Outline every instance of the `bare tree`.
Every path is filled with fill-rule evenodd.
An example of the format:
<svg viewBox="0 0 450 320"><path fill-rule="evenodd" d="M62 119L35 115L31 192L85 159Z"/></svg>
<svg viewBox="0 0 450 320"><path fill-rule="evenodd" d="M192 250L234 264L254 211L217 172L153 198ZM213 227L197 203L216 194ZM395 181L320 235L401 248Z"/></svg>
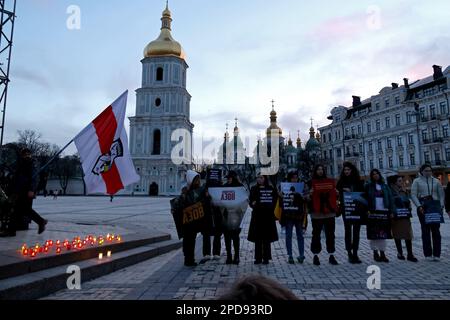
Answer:
<svg viewBox="0 0 450 320"><path fill-rule="evenodd" d="M75 177L81 176L81 166L80 159L76 154L71 156L67 156L58 160L56 162L53 174L59 179L60 185L63 191L63 194L66 195L68 185L70 180Z"/></svg>

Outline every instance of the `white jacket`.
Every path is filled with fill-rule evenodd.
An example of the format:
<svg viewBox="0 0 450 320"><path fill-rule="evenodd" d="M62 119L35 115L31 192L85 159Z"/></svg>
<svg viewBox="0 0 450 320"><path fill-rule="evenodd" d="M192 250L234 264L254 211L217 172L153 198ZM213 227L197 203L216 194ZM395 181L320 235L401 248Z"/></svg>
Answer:
<svg viewBox="0 0 450 320"><path fill-rule="evenodd" d="M441 206L444 207L445 203L445 197L444 190L439 180L433 177L427 179L421 175L415 179L412 185L411 192L411 198L416 206L419 207L421 206L419 199L427 196L432 195L433 199L441 201Z"/></svg>

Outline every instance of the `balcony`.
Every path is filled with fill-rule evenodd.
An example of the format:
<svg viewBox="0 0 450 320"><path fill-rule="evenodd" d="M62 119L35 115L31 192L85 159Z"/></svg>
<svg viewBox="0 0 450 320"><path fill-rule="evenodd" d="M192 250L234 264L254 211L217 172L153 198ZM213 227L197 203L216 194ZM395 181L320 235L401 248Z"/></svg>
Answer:
<svg viewBox="0 0 450 320"><path fill-rule="evenodd" d="M434 137L430 139L423 139L423 144L427 144L442 143L444 142L444 138L440 137Z"/></svg>
<svg viewBox="0 0 450 320"><path fill-rule="evenodd" d="M420 118L422 123L423 122L428 122L432 121L439 120L439 117L437 115L434 115L430 116L421 116Z"/></svg>
<svg viewBox="0 0 450 320"><path fill-rule="evenodd" d="M362 134L352 134L350 135L346 135L344 138L344 140L348 141L349 140L361 139L362 138Z"/></svg>
<svg viewBox="0 0 450 320"><path fill-rule="evenodd" d="M360 157L360 153L356 152L352 152L354 153L346 153L345 156L347 158L358 158Z"/></svg>

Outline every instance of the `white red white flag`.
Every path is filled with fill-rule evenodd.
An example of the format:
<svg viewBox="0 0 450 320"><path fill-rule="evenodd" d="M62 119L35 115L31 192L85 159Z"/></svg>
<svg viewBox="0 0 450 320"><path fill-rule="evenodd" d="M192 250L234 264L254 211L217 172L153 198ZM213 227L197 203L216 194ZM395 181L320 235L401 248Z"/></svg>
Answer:
<svg viewBox="0 0 450 320"><path fill-rule="evenodd" d="M128 148L128 140L124 125L128 92L126 91L73 139L75 143L81 159L87 191L89 194L98 193L113 195L128 185L138 182L140 179L135 170Z"/></svg>

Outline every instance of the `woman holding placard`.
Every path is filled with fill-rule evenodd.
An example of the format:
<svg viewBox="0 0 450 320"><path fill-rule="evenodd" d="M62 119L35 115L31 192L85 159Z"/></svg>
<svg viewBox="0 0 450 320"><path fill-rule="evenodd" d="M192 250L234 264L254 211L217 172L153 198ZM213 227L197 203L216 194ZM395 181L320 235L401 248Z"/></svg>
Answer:
<svg viewBox="0 0 450 320"><path fill-rule="evenodd" d="M420 169L420 176L414 180L411 190L411 197L414 203L417 207L418 216L421 224L423 249L424 255L427 260L431 260L433 255L435 261L439 261L441 253L441 243L440 224L443 218L442 213L445 204L444 201L444 191L440 181L432 176L432 166L425 164ZM436 219L430 220L437 215L437 222Z"/></svg>
<svg viewBox="0 0 450 320"><path fill-rule="evenodd" d="M268 264L271 257L271 243L278 240L278 233L276 227L276 221L274 211L278 196L277 190L270 185L269 182L268 177L263 175L259 172L257 175L257 184L251 188L249 200L251 208L253 209L248 235L248 241L255 243L255 264Z"/></svg>
<svg viewBox="0 0 450 320"><path fill-rule="evenodd" d="M377 262L384 262L388 263L389 261L385 254L386 248L386 239L392 239L392 235L390 225L390 217L394 210L394 201L390 190L378 169L373 169L370 173L370 179L365 186L365 195L368 201L368 208L369 210L367 224L367 235L369 240L370 246L374 253L374 260Z"/></svg>
<svg viewBox="0 0 450 320"><path fill-rule="evenodd" d="M356 214L348 218L345 213L344 198L344 194L347 193L364 192L364 184L360 177L358 170L351 162L345 162L343 165L343 169L339 180L337 183L336 188L339 193L340 204L339 208L343 217L345 228L345 245L348 256L349 262L353 264L358 264L362 263L358 256L360 237L361 221L366 212L356 212Z"/></svg>
<svg viewBox="0 0 450 320"><path fill-rule="evenodd" d="M388 178L388 182L394 199L395 210L391 224L393 237L394 237L399 260L405 260L403 253L402 240L405 240L407 251L407 260L413 262L418 262L413 253L412 246L413 232L410 219L412 217L411 212L411 202L404 187L403 178L397 175L395 175Z"/></svg>

